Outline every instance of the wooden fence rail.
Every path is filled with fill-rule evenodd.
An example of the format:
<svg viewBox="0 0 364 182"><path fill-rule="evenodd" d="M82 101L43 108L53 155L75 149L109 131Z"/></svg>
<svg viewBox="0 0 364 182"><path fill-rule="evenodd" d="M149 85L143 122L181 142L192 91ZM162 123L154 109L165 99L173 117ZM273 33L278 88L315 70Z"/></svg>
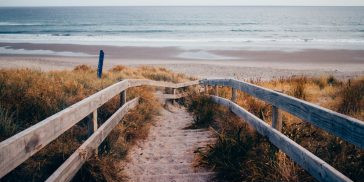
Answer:
<svg viewBox="0 0 364 182"><path fill-rule="evenodd" d="M271 143L288 155L288 156L319 181L332 182L351 181L351 180L338 171L322 160L310 152L306 149L302 147L277 130L274 129L265 122L236 104L229 100L215 96L211 96L212 100L217 103L224 106L228 107L231 111L248 123L256 129L258 133L268 138Z"/></svg>
<svg viewBox="0 0 364 182"><path fill-rule="evenodd" d="M108 87L73 105L63 110L27 129L0 143L0 178L5 175L33 155L91 113L95 116L89 125L93 124L92 134L70 158L64 163L49 177L47 181L70 181L83 164L90 156L127 112L138 104L138 97L126 103L126 89L139 86L149 86L171 88L174 94L162 94L163 99L177 99L188 95L181 93L177 94L176 89L200 84L204 86L207 93L209 86L215 86L215 96L210 96L215 102L230 108L235 114L242 118L255 128L261 134L266 137L293 160L313 176L320 181L349 181L351 180L329 165L284 135L280 132L281 124L281 114L278 109L286 111L312 124L361 148L364 148L364 122L295 98L275 91L245 82L232 79L210 79L200 80L182 83L173 83L148 80L137 79L133 80L124 80ZM240 90L269 103L272 104L273 114L273 121L274 128L234 103L237 98L236 90ZM97 109L119 93L121 108L116 111L100 128L97 128ZM229 86L232 90L232 101L218 97L218 86Z"/></svg>
<svg viewBox="0 0 364 182"><path fill-rule="evenodd" d="M249 83L242 81L231 79L210 79L206 80L201 80L200 83L214 86L218 85L223 86L228 86L242 91L271 104L276 107L294 115L314 125L359 147L363 149L364 147L364 122L359 120L333 111L313 104L287 95L282 93L278 92L265 88Z"/></svg>
<svg viewBox="0 0 364 182"><path fill-rule="evenodd" d="M112 130L129 110L135 107L138 103L139 98L135 98L125 104L119 109L94 133L77 149L77 151L72 154L53 174L46 180L47 182L56 181L70 181L72 178L86 161L92 156L93 151L97 150L98 147L102 142L109 134Z"/></svg>
<svg viewBox="0 0 364 182"><path fill-rule="evenodd" d="M157 87L180 88L198 84L198 81L193 81L179 84L166 82L138 79L132 80L124 80L108 87L69 107L57 113L10 138L0 143L0 178L4 176L40 150L52 141L54 140L70 128L115 96L132 87L143 86L153 86ZM125 98L122 93L121 102L125 102Z"/></svg>

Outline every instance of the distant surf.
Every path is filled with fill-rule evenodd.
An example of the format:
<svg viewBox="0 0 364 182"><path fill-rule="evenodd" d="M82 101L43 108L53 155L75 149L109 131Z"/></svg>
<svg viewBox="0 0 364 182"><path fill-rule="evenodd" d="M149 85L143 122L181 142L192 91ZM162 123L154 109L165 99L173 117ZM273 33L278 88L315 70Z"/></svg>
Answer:
<svg viewBox="0 0 364 182"><path fill-rule="evenodd" d="M355 49L364 50L364 7L46 7L42 8L0 8L0 42L25 43L79 44L94 45L139 46L163 47L168 46L184 47L190 49L196 48L207 49L238 49L267 50L312 49Z"/></svg>

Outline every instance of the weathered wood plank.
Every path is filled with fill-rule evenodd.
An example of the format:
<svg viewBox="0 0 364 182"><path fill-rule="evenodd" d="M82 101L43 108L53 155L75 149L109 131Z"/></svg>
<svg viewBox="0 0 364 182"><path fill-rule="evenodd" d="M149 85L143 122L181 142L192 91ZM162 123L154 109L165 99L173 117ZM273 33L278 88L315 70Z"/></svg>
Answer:
<svg viewBox="0 0 364 182"><path fill-rule="evenodd" d="M126 102L126 90L125 90L121 92L120 95L120 106L123 106Z"/></svg>
<svg viewBox="0 0 364 182"><path fill-rule="evenodd" d="M282 114L277 107L273 105L272 108L272 127L279 131L283 130L282 129Z"/></svg>
<svg viewBox="0 0 364 182"><path fill-rule="evenodd" d="M186 87L198 84L198 81L194 81L177 84L173 83L148 80L124 80L108 87L73 105L57 113L38 123L0 143L0 178L2 177L40 150L45 146L58 137L92 112L115 96L128 88L136 86L152 86L176 88Z"/></svg>
<svg viewBox="0 0 364 182"><path fill-rule="evenodd" d="M89 115L88 118L87 124L88 126L88 136L90 136L96 131L98 127L97 118L97 110L93 111L92 115L92 119Z"/></svg>
<svg viewBox="0 0 364 182"><path fill-rule="evenodd" d="M70 181L72 178L92 154L104 140L112 130L130 109L134 108L138 104L139 98L135 98L125 104L119 109L92 135L61 165L46 181L48 182L59 181Z"/></svg>
<svg viewBox="0 0 364 182"><path fill-rule="evenodd" d="M41 149L88 115L120 92L128 87L128 81L126 80L115 84L103 90L98 92L87 98L63 110L40 122L4 141L0 143L0 177L5 175Z"/></svg>
<svg viewBox="0 0 364 182"><path fill-rule="evenodd" d="M232 99L231 97L232 102L235 102L236 104L237 96L237 90L234 88L232 88Z"/></svg>
<svg viewBox="0 0 364 182"><path fill-rule="evenodd" d="M187 94L181 93L179 94L162 94L156 95L159 97L166 100L173 100L182 98L188 96Z"/></svg>
<svg viewBox="0 0 364 182"><path fill-rule="evenodd" d="M265 88L252 84L242 81L231 79L211 79L209 80L201 80L200 83L202 84L217 85L230 86L234 88L245 92L253 96L269 103L306 121L311 123L316 126L357 146L364 149L364 122L359 120L333 111L296 98Z"/></svg>
<svg viewBox="0 0 364 182"><path fill-rule="evenodd" d="M180 88L192 86L197 85L199 84L199 80L194 80L196 81L190 81L182 83L180 83L176 84L174 88Z"/></svg>
<svg viewBox="0 0 364 182"><path fill-rule="evenodd" d="M164 87L173 88L178 89L176 88L181 88L190 86L197 85L199 84L199 80L186 82L184 83L174 83L159 81L150 80L142 79L130 79L129 82L129 87L144 86L142 85L147 86Z"/></svg>
<svg viewBox="0 0 364 182"><path fill-rule="evenodd" d="M98 128L98 110L94 110L96 111L93 111L93 123L92 121L93 125L92 123L93 128L93 132L92 133L96 132ZM95 155L98 155L98 148L96 148L95 151Z"/></svg>
<svg viewBox="0 0 364 182"><path fill-rule="evenodd" d="M98 111L97 108L94 112L93 110L93 131L95 132L97 130L98 126L98 121L97 123L98 115Z"/></svg>
<svg viewBox="0 0 364 182"><path fill-rule="evenodd" d="M304 169L318 180L327 182L352 181L341 173L319 158L278 131L274 129L266 123L257 117L236 104L227 99L222 98L214 96L211 96L212 100L217 103L227 107L235 114L243 119L257 130L257 132L264 136L268 138L270 142L279 148Z"/></svg>

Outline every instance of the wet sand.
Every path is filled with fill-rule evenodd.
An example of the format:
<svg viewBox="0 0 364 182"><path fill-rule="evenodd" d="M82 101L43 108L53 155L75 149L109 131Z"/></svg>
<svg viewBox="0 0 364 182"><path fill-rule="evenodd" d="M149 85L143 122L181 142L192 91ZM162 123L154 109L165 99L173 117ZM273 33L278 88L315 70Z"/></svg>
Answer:
<svg viewBox="0 0 364 182"><path fill-rule="evenodd" d="M52 70L71 69L75 66L81 64L87 64L93 66L97 66L98 57L97 54L101 48L106 53L104 67L107 69L120 64L132 66L149 65L165 67L174 71L202 78L209 77L234 77L240 79L270 79L276 77L283 77L295 75L306 75L310 76L329 75L333 75L342 78L347 78L364 75L364 50L322 50L312 49L293 51L267 51L235 50L187 50L176 47L127 47L107 46L85 45L61 44L35 44L13 43L0 43L0 47L6 47L6 49L15 50L23 49L35 51L30 55L12 54L0 53L0 68L21 68L28 67L47 71ZM81 53L87 55L80 57L47 55L37 54L37 50L44 50L68 53L66 52Z"/></svg>

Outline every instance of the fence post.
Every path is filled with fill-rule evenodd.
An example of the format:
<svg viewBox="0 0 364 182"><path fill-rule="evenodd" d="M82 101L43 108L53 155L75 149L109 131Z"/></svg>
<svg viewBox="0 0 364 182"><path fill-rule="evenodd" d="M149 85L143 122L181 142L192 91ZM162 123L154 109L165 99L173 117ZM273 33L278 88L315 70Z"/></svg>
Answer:
<svg viewBox="0 0 364 182"><path fill-rule="evenodd" d="M215 85L215 96L219 96L218 93L218 85Z"/></svg>
<svg viewBox="0 0 364 182"><path fill-rule="evenodd" d="M232 102L236 103L237 95L237 90L233 88L232 89L232 99L231 97Z"/></svg>
<svg viewBox="0 0 364 182"><path fill-rule="evenodd" d="M92 120L90 116L88 118L88 124L87 122L88 128L88 136L90 136L96 131L98 127L97 118L97 108L94 112L93 110L92 116ZM95 150L95 154L97 157L98 153L98 149Z"/></svg>
<svg viewBox="0 0 364 182"><path fill-rule="evenodd" d="M103 50L100 50L99 58L98 67L97 74L98 78L101 78L102 77L102 73L104 58L104 54Z"/></svg>
<svg viewBox="0 0 364 182"><path fill-rule="evenodd" d="M126 102L126 90L123 90L120 94L120 107L124 105Z"/></svg>
<svg viewBox="0 0 364 182"><path fill-rule="evenodd" d="M174 88L172 88L172 93L175 97L176 93L176 89ZM172 104L175 104L175 99L173 99L172 102Z"/></svg>
<svg viewBox="0 0 364 182"><path fill-rule="evenodd" d="M277 107L273 105L272 108L272 127L281 132L282 128L282 115L278 108L279 107Z"/></svg>

